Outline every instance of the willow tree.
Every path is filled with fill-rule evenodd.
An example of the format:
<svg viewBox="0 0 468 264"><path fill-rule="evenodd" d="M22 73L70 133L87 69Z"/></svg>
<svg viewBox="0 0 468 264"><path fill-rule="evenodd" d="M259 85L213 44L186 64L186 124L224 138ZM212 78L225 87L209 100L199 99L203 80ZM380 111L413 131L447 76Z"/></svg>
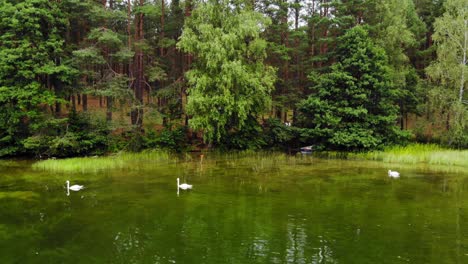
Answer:
<svg viewBox="0 0 468 264"><path fill-rule="evenodd" d="M209 142L220 142L222 138L231 132L240 131L245 128L247 124L254 120L264 111L268 109L271 100L270 95L275 79L274 69L264 64L267 43L259 35L269 23L268 19L251 9L248 3L233 2L226 0L219 1L208 1L199 5L187 20L181 37L177 47L191 54L196 58L191 70L186 73L189 86L188 92L187 113L191 115L190 126L194 129L203 131L205 140Z"/></svg>

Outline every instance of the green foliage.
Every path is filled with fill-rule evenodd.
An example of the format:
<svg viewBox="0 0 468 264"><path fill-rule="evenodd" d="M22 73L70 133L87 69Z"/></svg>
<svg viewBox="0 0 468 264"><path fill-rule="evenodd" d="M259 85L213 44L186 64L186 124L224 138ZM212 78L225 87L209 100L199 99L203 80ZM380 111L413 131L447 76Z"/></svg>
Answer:
<svg viewBox="0 0 468 264"><path fill-rule="evenodd" d="M437 47L437 60L432 63L426 70L432 81L441 88L431 90L433 96L429 97L428 106L429 110L434 112L438 115L445 115L446 125L448 132L445 137L444 142L452 146L464 148L468 147L468 109L465 98L465 88L468 82L467 58L468 48L468 6L464 0L447 0L444 5L446 11L441 17L437 18L434 24L435 31L433 38ZM443 97L448 100L438 102L436 97Z"/></svg>
<svg viewBox="0 0 468 264"><path fill-rule="evenodd" d="M41 121L44 112L44 108L58 101L56 96L48 85L49 78L67 81L73 70L65 65L59 65L58 60L63 54L63 40L60 34L65 29L66 23L55 1L38 0L16 1L0 0L0 7L0 148L0 156L16 154L21 154L21 140L29 136L29 127Z"/></svg>
<svg viewBox="0 0 468 264"><path fill-rule="evenodd" d="M164 148L179 151L186 147L186 130L171 127L187 116L191 128L202 131L205 141L225 149L294 148L314 143L316 149L356 150L377 148L395 142L405 142L409 135L394 126L398 114L402 129L406 118L411 128L412 113L425 116L417 118L416 139L463 148L468 146L468 114L465 91L467 79L466 60L467 5L465 0L380 0L312 1L312 6L302 0L282 1L170 1L112 1L76 0L57 1L35 0L0 0L0 157L15 155L58 156L86 155L125 150L138 151L144 148ZM112 134L103 123L114 124L112 112L122 110L122 122L125 117L124 111L142 109L146 117L154 113L163 121L164 131L143 133L128 127L118 127ZM73 112L67 117L72 108L82 109L76 95L89 95L89 111L94 112L94 97L100 96L108 118L98 124L92 119ZM274 118L259 125L260 116L269 111L278 116L293 112L294 123L302 127L289 127ZM149 103L136 98L135 87L143 87ZM369 37L356 28L360 24L369 31ZM424 69L428 64L428 80L422 80ZM141 72L144 80L137 82Z"/></svg>
<svg viewBox="0 0 468 264"><path fill-rule="evenodd" d="M188 148L187 127L179 126L173 129L164 128L161 132L157 132L153 130L149 130L144 136L143 139L144 143L144 147L152 149L154 148L165 149L179 152Z"/></svg>
<svg viewBox="0 0 468 264"><path fill-rule="evenodd" d="M74 55L76 60L79 64L86 65L92 64L99 65L105 64L105 60L97 48L93 47L88 47L86 48L74 51L73 54Z"/></svg>
<svg viewBox="0 0 468 264"><path fill-rule="evenodd" d="M275 79L273 68L264 65L266 42L260 38L260 33L270 21L260 14L249 9L232 8L228 5L228 1L209 1L205 3L200 3L186 22L183 33L178 44L179 48L194 55L197 59L192 69L187 74L189 87L188 94L187 113L192 116L190 122L191 128L203 130L205 140L209 142L221 142L231 129L238 131L242 129L251 116L256 116L266 110L270 103L270 93Z"/></svg>
<svg viewBox="0 0 468 264"><path fill-rule="evenodd" d="M428 67L427 72L433 80L457 94L466 86L467 78L463 79L463 72L467 72L466 56L463 62L463 57L468 51L467 40L468 24L468 7L465 0L447 0L444 6L446 10L442 17L437 18L434 24L435 30L433 38L437 47L437 59ZM459 100L463 100L463 94L459 94Z"/></svg>
<svg viewBox="0 0 468 264"><path fill-rule="evenodd" d="M390 82L388 65L384 51L372 43L366 31L361 27L355 27L347 32L340 40L340 44L337 49L337 63L331 67L332 72L322 77L316 88L317 93L302 101L298 106L299 110L298 123L309 130L305 132L310 139L310 143L318 144L333 149L348 150L371 149L400 140L404 136L395 125L397 109L396 104L396 93Z"/></svg>
<svg viewBox="0 0 468 264"><path fill-rule="evenodd" d="M111 30L104 28L94 28L96 29L92 29L88 36L89 40L94 40L97 44L103 47L110 49L117 49L121 47L123 43L120 36L115 32Z"/></svg>
<svg viewBox="0 0 468 264"><path fill-rule="evenodd" d="M130 62L131 59L133 59L135 52L131 50L127 47L122 47L120 50L111 55L117 62L122 63L126 63Z"/></svg>
<svg viewBox="0 0 468 264"><path fill-rule="evenodd" d="M246 120L242 128L243 129L229 131L225 137L221 140L219 144L222 149L247 150L252 150L259 149L263 148L266 144L263 133L262 128L258 123L256 119L252 116Z"/></svg>
<svg viewBox="0 0 468 264"><path fill-rule="evenodd" d="M302 147L301 134L301 129L283 124L279 119L271 118L266 120L263 133L267 144L267 147L275 149L276 148L284 150L295 149Z"/></svg>
<svg viewBox="0 0 468 264"><path fill-rule="evenodd" d="M407 113L417 113L416 109L419 102L418 97L420 97L419 88L420 81L416 73L414 68L410 63L410 59L409 54L414 54L424 38L427 30L425 24L418 16L416 12L415 6L412 0L377 0L374 4L375 13L373 17L375 21L371 21L372 26L370 26L371 33L377 44L381 46L386 52L390 68L390 79L397 92L399 98L400 112L402 120Z"/></svg>
<svg viewBox="0 0 468 264"><path fill-rule="evenodd" d="M35 127L33 135L25 139L21 143L27 154L33 154L38 157L48 156L51 157L64 157L103 154L107 149L109 131L104 122L94 122L85 114L79 114L72 112L67 119L48 119L43 123Z"/></svg>

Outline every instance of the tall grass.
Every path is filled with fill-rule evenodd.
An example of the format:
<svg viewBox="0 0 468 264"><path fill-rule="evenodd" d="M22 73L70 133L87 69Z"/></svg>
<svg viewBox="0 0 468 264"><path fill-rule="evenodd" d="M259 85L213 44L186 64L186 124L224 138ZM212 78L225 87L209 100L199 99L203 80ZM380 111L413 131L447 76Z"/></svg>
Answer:
<svg viewBox="0 0 468 264"><path fill-rule="evenodd" d="M116 169L142 169L150 167L159 162L168 162L176 160L168 152L158 151L144 151L139 153L119 153L111 156L95 157L86 157L62 159L50 159L37 162L32 165L33 169L60 172L79 172L83 173L90 172L95 172Z"/></svg>
<svg viewBox="0 0 468 264"><path fill-rule="evenodd" d="M423 163L437 165L457 166L468 167L468 150L460 150L446 149L434 144L414 144L403 147L401 146L390 147L382 151L375 151L364 153L352 153L348 155L348 158L352 158L372 160L381 161L389 163L395 163L414 164Z"/></svg>

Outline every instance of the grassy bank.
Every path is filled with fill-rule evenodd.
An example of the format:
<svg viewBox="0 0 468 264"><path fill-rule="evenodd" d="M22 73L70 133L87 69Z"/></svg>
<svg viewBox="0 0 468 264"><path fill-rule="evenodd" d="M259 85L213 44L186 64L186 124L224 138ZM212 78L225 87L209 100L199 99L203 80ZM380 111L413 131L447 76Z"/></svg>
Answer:
<svg viewBox="0 0 468 264"><path fill-rule="evenodd" d="M170 162L176 160L168 152L158 151L145 151L138 153L119 153L110 156L94 157L86 157L62 159L50 159L37 162L32 165L33 169L60 172L93 172L116 169L141 169L150 166L154 166L155 163L162 162Z"/></svg>
<svg viewBox="0 0 468 264"><path fill-rule="evenodd" d="M255 171L273 170L278 169L286 165L316 164L317 158L334 159L348 159L377 161L387 163L401 164L436 165L447 168L455 168L468 169L468 150L460 150L446 149L437 145L429 144L413 144L405 147L391 147L381 151L374 151L362 153L347 153L325 152L317 153L314 155L297 155L293 156L278 152L248 151L221 153L214 152L206 153L205 161L200 157L205 155L199 155L191 156L187 154L185 160L197 161L201 161L207 166L223 163L227 167L243 167L250 168ZM119 153L114 155L101 157L89 157L62 159L52 159L40 161L33 164L34 169L59 172L77 172L81 173L94 172L116 169L126 169L139 170L153 167L158 163L177 162L179 159L166 152L160 151L145 151L138 153Z"/></svg>
<svg viewBox="0 0 468 264"><path fill-rule="evenodd" d="M446 149L437 145L431 144L414 144L403 147L397 146L388 148L382 151L374 151L363 153L354 153L348 154L348 158L362 159L380 161L388 163L416 164L423 163L434 165L457 166L468 167L468 150L460 150Z"/></svg>

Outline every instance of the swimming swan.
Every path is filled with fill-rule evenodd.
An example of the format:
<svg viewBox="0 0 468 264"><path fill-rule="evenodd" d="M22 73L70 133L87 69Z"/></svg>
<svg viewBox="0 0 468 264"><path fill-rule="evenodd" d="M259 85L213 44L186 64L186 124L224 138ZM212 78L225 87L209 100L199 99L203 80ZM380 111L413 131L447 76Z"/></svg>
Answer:
<svg viewBox="0 0 468 264"><path fill-rule="evenodd" d="M69 191L71 190L74 191L78 191L84 188L84 186L82 185L74 185L70 186L70 182L68 180L66 181L67 185L67 195L69 195Z"/></svg>
<svg viewBox="0 0 468 264"><path fill-rule="evenodd" d="M178 189L184 189L182 190L192 189L192 185L186 184L187 183L180 184L180 181L178 177L177 179L177 183Z"/></svg>
<svg viewBox="0 0 468 264"><path fill-rule="evenodd" d="M394 178L398 178L400 177L400 173L396 171L394 171L388 170L388 176Z"/></svg>

